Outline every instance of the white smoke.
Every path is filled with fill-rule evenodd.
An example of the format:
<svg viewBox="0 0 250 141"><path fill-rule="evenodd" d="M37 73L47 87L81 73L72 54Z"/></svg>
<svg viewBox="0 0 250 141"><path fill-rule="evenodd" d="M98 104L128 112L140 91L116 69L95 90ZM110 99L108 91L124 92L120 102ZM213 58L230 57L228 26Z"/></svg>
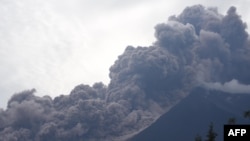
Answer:
<svg viewBox="0 0 250 141"><path fill-rule="evenodd" d="M206 88L214 90L217 90L230 93L246 93L250 94L250 85L247 85L239 83L239 81L235 79L232 79L232 80L223 84L218 82L213 82L215 83L209 82L205 82L204 85Z"/></svg>

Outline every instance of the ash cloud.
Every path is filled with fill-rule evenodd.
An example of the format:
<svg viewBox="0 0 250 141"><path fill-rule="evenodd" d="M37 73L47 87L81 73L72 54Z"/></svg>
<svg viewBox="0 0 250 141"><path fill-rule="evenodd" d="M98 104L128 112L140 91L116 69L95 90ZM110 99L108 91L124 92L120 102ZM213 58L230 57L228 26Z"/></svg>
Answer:
<svg viewBox="0 0 250 141"><path fill-rule="evenodd" d="M6 110L0 110L0 141L43 141L52 140L56 141L81 140L97 141L114 140L124 140L131 135L145 128L151 124L160 116L189 94L194 87L202 85L210 89L214 89L234 93L248 92L250 83L250 41L246 29L246 25L236 11L236 7L230 7L226 15L219 14L216 8L206 8L200 5L188 7L179 15L170 17L166 23L162 23L155 26L155 34L156 40L151 46L145 47L138 47L128 46L115 62L110 68L110 84L106 86L100 82L96 83L92 86L82 84L75 87L69 95L61 95L53 99L49 96L39 97L34 95L35 89L24 91L13 95L9 102Z"/></svg>

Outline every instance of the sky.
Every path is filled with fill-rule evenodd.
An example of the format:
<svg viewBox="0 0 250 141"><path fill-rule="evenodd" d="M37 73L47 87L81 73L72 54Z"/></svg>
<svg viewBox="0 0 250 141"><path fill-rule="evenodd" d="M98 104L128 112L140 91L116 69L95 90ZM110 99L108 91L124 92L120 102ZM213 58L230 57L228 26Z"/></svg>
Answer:
<svg viewBox="0 0 250 141"><path fill-rule="evenodd" d="M155 41L154 34L154 28L156 24L166 22L168 17L172 15L178 15L187 6L191 6L195 4L201 4L205 6L216 6L221 13L226 13L227 9L232 5L236 6L238 12L246 23L250 23L250 12L247 7L250 3L250 1L244 0L222 0L218 1L200 0L192 0L185 2L178 0L173 1L157 0L118 1L118 0L101 1L93 0L52 0L48 1L38 0L0 0L0 79L0 107L4 109L9 98L15 93L25 90L35 88L39 96L49 95L53 97L63 94L69 94L74 87L79 84L87 84L91 85L100 81L107 85L109 84L109 68L128 45L139 46L149 46Z"/></svg>

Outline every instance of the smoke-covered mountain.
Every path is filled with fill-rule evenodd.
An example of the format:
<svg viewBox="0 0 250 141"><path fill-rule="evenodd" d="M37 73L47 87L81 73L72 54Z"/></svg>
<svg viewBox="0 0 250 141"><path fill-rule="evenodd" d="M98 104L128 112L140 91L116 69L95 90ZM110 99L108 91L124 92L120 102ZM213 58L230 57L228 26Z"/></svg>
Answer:
<svg viewBox="0 0 250 141"><path fill-rule="evenodd" d="M97 83L91 86L81 84L75 87L69 95L62 95L53 99L49 96L39 97L34 95L35 90L33 89L14 94L8 103L7 110L0 110L0 141L66 141L70 140L85 141L108 141L112 140L117 141L125 140L153 123L163 114L180 102L186 97L198 86L203 88L223 91L229 93L245 93L250 91L250 41L246 29L246 25L237 13L235 7L230 7L226 15L219 14L216 8L206 8L200 5L196 5L191 7L187 7L179 16L170 16L167 22L156 25L155 30L156 41L150 47L136 47L128 46L115 62L110 68L110 83L107 87L101 83ZM180 114L177 118L182 118Z"/></svg>
<svg viewBox="0 0 250 141"><path fill-rule="evenodd" d="M209 91L202 88L196 88L183 100L174 107L168 112L163 115L154 123L146 129L133 137L128 141L150 141L154 140L161 141L182 141L186 140L190 141L194 141L196 136L198 135L202 136L203 140L206 139L207 132L210 124L213 123L214 129L217 134L216 140L221 141L223 140L223 130L224 124L228 124L229 118L235 118L237 124L249 124L249 120L244 118L243 115L244 112L249 109L250 105L250 94L232 94L219 91Z"/></svg>

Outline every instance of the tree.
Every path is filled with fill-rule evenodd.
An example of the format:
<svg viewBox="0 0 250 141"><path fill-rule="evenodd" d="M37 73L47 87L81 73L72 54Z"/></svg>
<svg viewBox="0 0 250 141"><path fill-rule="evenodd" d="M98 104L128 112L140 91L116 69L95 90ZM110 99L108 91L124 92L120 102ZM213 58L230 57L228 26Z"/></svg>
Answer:
<svg viewBox="0 0 250 141"><path fill-rule="evenodd" d="M196 137L195 136L195 141L202 141L202 138L198 133Z"/></svg>
<svg viewBox="0 0 250 141"><path fill-rule="evenodd" d="M207 139L204 141L215 141L216 136L217 138L217 133L214 132L213 127L213 123L211 123L209 127L209 129L207 135L206 134ZM228 124L231 124L232 125L236 123L236 119L232 117L228 119ZM243 113L244 117L245 118L249 118L250 120L250 110L248 110ZM198 133L195 138L195 141L202 141L202 138Z"/></svg>
<svg viewBox="0 0 250 141"><path fill-rule="evenodd" d="M231 118L228 119L228 124L234 125L236 123L236 119L231 117Z"/></svg>
<svg viewBox="0 0 250 141"><path fill-rule="evenodd" d="M215 139L217 135L217 133L215 133L213 127L213 123L211 123L209 127L209 129L207 135L206 134L207 140L205 141L215 141Z"/></svg>
<svg viewBox="0 0 250 141"><path fill-rule="evenodd" d="M244 116L245 118L249 118L250 120L250 110L244 112Z"/></svg>

